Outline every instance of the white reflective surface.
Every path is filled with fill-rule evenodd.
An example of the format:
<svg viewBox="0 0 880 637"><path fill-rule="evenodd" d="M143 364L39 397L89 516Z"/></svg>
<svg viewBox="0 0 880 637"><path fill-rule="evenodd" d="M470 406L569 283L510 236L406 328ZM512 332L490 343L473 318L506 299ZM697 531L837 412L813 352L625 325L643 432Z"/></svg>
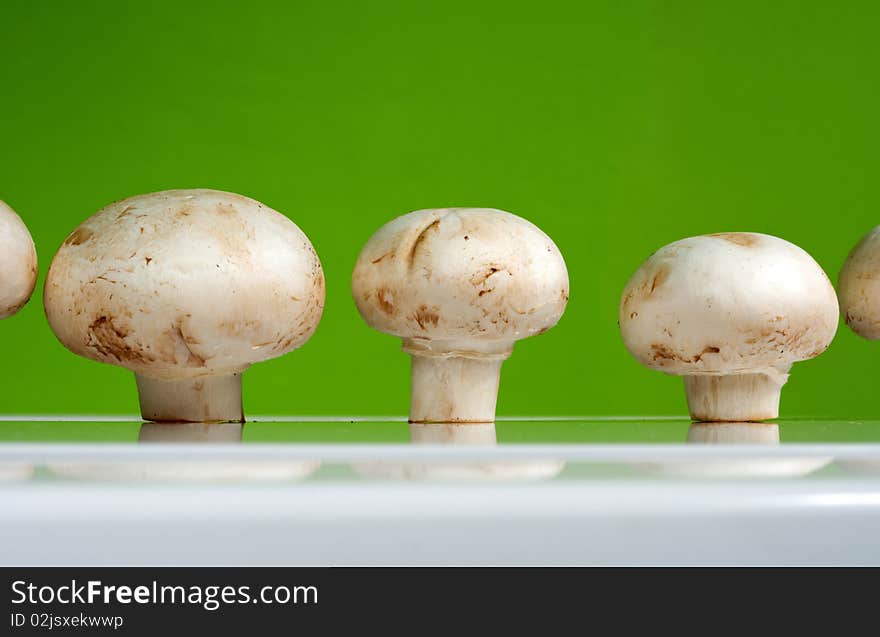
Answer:
<svg viewBox="0 0 880 637"><path fill-rule="evenodd" d="M880 563L880 423L783 422L778 425L691 425L685 421L612 419L506 422L489 425L409 425L398 420L353 421L347 419L248 423L244 425L143 425L132 420L0 423L0 564L265 564L336 565L359 564L871 564Z"/></svg>

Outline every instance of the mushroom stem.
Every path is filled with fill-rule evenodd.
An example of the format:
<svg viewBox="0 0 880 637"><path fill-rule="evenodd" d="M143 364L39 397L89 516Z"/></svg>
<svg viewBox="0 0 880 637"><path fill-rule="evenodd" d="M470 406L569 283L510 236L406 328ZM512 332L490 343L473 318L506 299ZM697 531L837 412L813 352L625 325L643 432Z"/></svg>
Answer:
<svg viewBox="0 0 880 637"><path fill-rule="evenodd" d="M707 422L742 422L774 419L778 417L781 391L789 375L785 372L772 370L764 373L748 373L728 375L691 375L685 377L685 386L690 415L694 421Z"/></svg>
<svg viewBox="0 0 880 637"><path fill-rule="evenodd" d="M501 366L512 350L509 343L500 351L448 350L427 349L415 345L408 338L404 343L404 350L412 354L410 423L494 423Z"/></svg>
<svg viewBox="0 0 880 637"><path fill-rule="evenodd" d="M166 422L243 422L242 389L241 373L227 375L180 379L176 380L162 380L136 375L142 418L149 421Z"/></svg>

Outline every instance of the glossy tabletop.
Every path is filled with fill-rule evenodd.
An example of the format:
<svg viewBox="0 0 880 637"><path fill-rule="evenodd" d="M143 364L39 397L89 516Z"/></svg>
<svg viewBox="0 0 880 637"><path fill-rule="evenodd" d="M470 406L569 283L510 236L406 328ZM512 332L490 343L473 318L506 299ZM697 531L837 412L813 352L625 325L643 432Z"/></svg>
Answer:
<svg viewBox="0 0 880 637"><path fill-rule="evenodd" d="M0 551L0 563L95 564L879 564L880 553L880 421L784 421L762 424L695 424L675 418L588 418L500 420L493 425L410 425L402 418L255 418L244 425L155 424L128 417L8 417L0 421L0 520L7 539Z"/></svg>

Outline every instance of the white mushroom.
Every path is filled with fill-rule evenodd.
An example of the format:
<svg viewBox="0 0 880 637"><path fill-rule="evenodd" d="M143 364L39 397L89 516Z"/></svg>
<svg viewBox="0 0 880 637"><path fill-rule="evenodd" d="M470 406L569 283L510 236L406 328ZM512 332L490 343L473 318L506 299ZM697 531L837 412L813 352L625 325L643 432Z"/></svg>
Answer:
<svg viewBox="0 0 880 637"><path fill-rule="evenodd" d="M35 288L37 277L37 256L34 243L28 230L21 218L4 202L0 199L0 319L9 317L17 313L29 300Z"/></svg>
<svg viewBox="0 0 880 637"><path fill-rule="evenodd" d="M838 289L841 309L847 324L855 333L866 339L873 340L880 340L880 225L862 239L849 255L840 272Z"/></svg>
<svg viewBox="0 0 880 637"><path fill-rule="evenodd" d="M697 421L754 421L778 418L780 394L793 363L818 356L829 346L836 332L839 311L834 289L821 267L802 249L784 240L767 235L748 233L725 233L685 239L660 249L639 268L625 287L620 307L619 322L625 346L645 366L670 374L684 376L690 416Z"/></svg>
<svg viewBox="0 0 880 637"><path fill-rule="evenodd" d="M71 351L87 358L127 368L136 374L143 419L159 421L242 421L241 374L253 363L283 355L302 345L314 333L322 314L325 292L322 266L308 238L285 216L254 200L237 194L208 190L176 190L136 196L110 205L80 225L62 245L51 266L44 291L47 318L58 339Z"/></svg>
<svg viewBox="0 0 880 637"><path fill-rule="evenodd" d="M352 286L355 303L368 324L381 332L403 337L403 349L412 356L412 380L410 418L412 422L494 422L501 364L511 354L514 341L547 331L558 322L568 302L569 284L565 261L553 241L532 223L501 210L474 208L419 210L397 218L379 229L363 248L353 273Z"/></svg>

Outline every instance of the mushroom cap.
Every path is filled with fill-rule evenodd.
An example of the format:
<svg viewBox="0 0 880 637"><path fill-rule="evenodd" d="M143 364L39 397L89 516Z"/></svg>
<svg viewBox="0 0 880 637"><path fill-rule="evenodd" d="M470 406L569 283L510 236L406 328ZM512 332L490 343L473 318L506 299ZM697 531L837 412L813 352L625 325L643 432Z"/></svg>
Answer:
<svg viewBox="0 0 880 637"><path fill-rule="evenodd" d="M352 290L356 305L368 324L379 331L401 337L428 340L513 341L546 331L555 325L563 314L569 295L569 282L565 262L558 248L546 234L527 220L500 210L480 208L422 209L396 218L379 229L361 250L352 278Z"/></svg>
<svg viewBox="0 0 880 637"><path fill-rule="evenodd" d="M122 366L142 375L162 380L240 372L255 362L279 356L302 345L314 333L322 314L325 295L324 277L319 259L305 234L285 216L252 199L232 193L201 189L164 191L132 197L107 206L78 227L64 242L50 267L45 288L45 308L50 325L60 341L74 353L101 362Z"/></svg>
<svg viewBox="0 0 880 637"><path fill-rule="evenodd" d="M625 286L620 307L619 321L624 343L632 355L648 367L671 374L681 375L750 373L776 370L787 372L793 362L814 358L830 346L838 325L839 311L834 289L821 267L802 249L780 238L754 233L723 233L684 239L661 248L640 267Z"/></svg>
<svg viewBox="0 0 880 637"><path fill-rule="evenodd" d="M15 314L27 303L34 291L37 279L37 255L34 243L28 230L21 218L4 202L0 200L0 319L6 318Z"/></svg>
<svg viewBox="0 0 880 637"><path fill-rule="evenodd" d="M840 272L838 289L841 308L847 324L855 332L864 338L872 340L880 339L880 225L865 236L850 253Z"/></svg>

